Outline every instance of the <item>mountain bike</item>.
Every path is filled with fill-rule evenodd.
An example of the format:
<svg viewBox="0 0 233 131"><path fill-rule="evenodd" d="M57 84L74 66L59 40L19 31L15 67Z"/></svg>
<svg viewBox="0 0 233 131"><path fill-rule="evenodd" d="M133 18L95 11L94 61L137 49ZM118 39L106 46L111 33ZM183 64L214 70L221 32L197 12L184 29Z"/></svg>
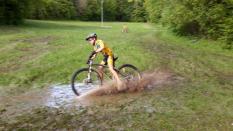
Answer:
<svg viewBox="0 0 233 131"><path fill-rule="evenodd" d="M88 64L88 67L79 69L73 73L71 80L71 86L74 93L78 96L80 95L79 91L79 87L82 86L86 85L93 86L99 86L103 84L104 80L112 80L113 78L110 72L111 71L105 70L109 67L107 65L95 64L94 65L93 60L90 60ZM137 80L141 79L141 75L139 71L134 65L128 64L124 64L119 67L120 68L115 68L115 63L114 65L114 69L122 79L128 81L133 80ZM104 73L103 71L104 77L103 78L99 77L101 76L97 68L99 67L102 66L104 71ZM114 58L114 64L115 62L117 58Z"/></svg>

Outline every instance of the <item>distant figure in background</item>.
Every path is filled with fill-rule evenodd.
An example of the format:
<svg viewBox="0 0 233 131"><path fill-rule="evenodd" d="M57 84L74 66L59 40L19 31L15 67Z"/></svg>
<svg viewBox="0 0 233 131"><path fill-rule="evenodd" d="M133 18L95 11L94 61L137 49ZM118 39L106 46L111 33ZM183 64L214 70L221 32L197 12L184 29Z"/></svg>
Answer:
<svg viewBox="0 0 233 131"><path fill-rule="evenodd" d="M123 33L128 33L128 26L127 25L123 25L122 32Z"/></svg>

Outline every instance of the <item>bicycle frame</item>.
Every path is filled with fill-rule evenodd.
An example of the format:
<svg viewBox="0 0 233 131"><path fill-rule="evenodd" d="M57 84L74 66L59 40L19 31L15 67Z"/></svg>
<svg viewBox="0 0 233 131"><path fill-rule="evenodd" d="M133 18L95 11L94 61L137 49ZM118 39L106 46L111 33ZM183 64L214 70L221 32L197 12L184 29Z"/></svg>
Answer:
<svg viewBox="0 0 233 131"><path fill-rule="evenodd" d="M104 71L103 70L103 75L107 76L108 78L112 80L112 75L110 75L110 71L106 71L105 69L109 67L108 66L99 64L93 64L93 60L90 60L88 64L88 67L84 68L82 68L78 70L73 73L71 81L71 85L72 89L76 95L79 95L78 89L79 87L78 83L91 84L93 83L95 86L95 84L99 85L100 83L102 86L103 82L103 77L99 76L101 75L98 70L97 68L93 68L93 66L98 67L103 67ZM128 64L124 64L120 66L116 69L114 65L114 70L125 80L131 80L132 77L133 79L133 74L131 74L125 73L125 70L122 70L126 68L126 70L128 69L132 70L137 73L139 79L141 78L140 73L135 66ZM76 80L79 79L78 81Z"/></svg>
<svg viewBox="0 0 233 131"><path fill-rule="evenodd" d="M93 68L91 67L94 66L101 66L105 69L106 68L108 68L108 66L100 64L93 64L93 60L90 60L88 64L88 70L89 68L88 75L88 81L92 82L91 81L91 73ZM120 73L119 70L114 67L114 70L119 74ZM103 72L105 76L107 76L111 79L105 72ZM98 70L97 69L97 71L98 71Z"/></svg>

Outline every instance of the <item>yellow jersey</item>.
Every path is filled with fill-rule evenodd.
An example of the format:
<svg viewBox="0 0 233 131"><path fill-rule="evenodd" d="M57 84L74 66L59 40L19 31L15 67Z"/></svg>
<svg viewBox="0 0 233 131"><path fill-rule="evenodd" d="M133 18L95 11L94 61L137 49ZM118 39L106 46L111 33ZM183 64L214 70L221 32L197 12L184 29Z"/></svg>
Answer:
<svg viewBox="0 0 233 131"><path fill-rule="evenodd" d="M95 51L100 48L103 47L103 50L100 52L104 55L113 56L112 50L108 47L106 45L102 40L96 40L94 47L94 49Z"/></svg>

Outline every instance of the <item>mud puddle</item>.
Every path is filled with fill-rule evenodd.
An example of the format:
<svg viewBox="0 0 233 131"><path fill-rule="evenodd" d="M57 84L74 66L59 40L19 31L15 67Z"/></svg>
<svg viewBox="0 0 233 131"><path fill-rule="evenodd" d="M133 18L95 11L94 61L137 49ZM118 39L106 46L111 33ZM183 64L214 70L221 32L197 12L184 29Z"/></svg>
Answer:
<svg viewBox="0 0 233 131"><path fill-rule="evenodd" d="M24 112L30 112L30 110L37 108L44 107L61 108L78 107L82 104L77 101L77 97L73 92L71 89L70 85L66 85L58 84L57 85L53 85L47 88L41 89L32 90L20 95L14 96L0 96L0 115L8 117L9 116L14 116ZM80 89L81 93L84 93L93 88L95 87L91 86L85 86L80 84Z"/></svg>
<svg viewBox="0 0 233 131"><path fill-rule="evenodd" d="M0 97L0 116L9 118L17 115L21 113L29 112L34 109L42 107L63 108L67 109L72 108L77 108L94 104L100 104L112 103L117 104L133 101L137 99L140 95L142 90L150 89L163 86L167 84L173 84L179 79L171 73L162 71L156 71L152 73L145 73L142 79L138 81L125 82L126 89L119 92L116 88L115 82L110 82L106 83L101 87L89 86L85 86L80 84L79 91L82 95L79 97L74 94L70 86L71 85L65 85L59 84L51 86L48 88L33 90L28 92L21 95L16 96Z"/></svg>

